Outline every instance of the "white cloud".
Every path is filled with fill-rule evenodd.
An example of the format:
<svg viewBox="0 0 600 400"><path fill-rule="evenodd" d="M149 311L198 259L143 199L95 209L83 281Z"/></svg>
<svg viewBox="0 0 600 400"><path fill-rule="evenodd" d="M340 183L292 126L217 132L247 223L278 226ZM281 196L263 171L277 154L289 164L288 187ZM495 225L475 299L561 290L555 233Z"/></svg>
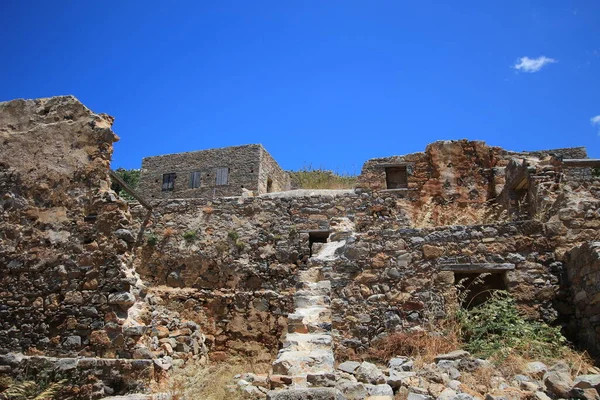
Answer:
<svg viewBox="0 0 600 400"><path fill-rule="evenodd" d="M597 127L600 129L600 115L598 115L591 118L590 121L592 125L592 126ZM599 129L598 135L600 136L600 131Z"/></svg>
<svg viewBox="0 0 600 400"><path fill-rule="evenodd" d="M530 73L538 72L541 68L548 64L555 63L558 61L556 60L545 56L541 56L537 58L522 57L512 66L517 70Z"/></svg>

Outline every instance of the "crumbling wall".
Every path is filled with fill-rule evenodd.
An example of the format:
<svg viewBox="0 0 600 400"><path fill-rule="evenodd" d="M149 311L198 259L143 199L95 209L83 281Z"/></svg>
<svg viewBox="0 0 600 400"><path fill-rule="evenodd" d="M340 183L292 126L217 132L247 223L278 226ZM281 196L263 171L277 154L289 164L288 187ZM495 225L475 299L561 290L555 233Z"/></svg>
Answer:
<svg viewBox="0 0 600 400"><path fill-rule="evenodd" d="M496 165L495 152L496 148L489 147L484 142L476 141L458 140L460 141L439 141L428 145L424 153L420 153L369 160L364 165L357 186L372 190L386 190L386 174L385 169L390 166L407 164L408 168L408 189L418 191L420 200L434 199L445 202L452 201L463 203L480 203L490 199L493 195L491 187L493 180L492 168Z"/></svg>
<svg viewBox="0 0 600 400"><path fill-rule="evenodd" d="M550 237L541 223L528 222L464 227L460 226L427 229L371 230L358 234L343 247L340 258L325 276L331 280L333 289L334 327L342 336L337 351L365 348L380 335L396 330L404 330L437 322L457 307L457 291L469 290L472 295L486 295L476 286L457 288L458 281L455 276L490 274L498 275L503 284L503 289L508 290L516 299L520 309L531 318L541 318L550 322L557 318L553 303L559 289L559 272L561 264L552 251L556 238Z"/></svg>
<svg viewBox="0 0 600 400"><path fill-rule="evenodd" d="M564 307L563 311L566 315L568 323L567 329L570 336L576 339L578 345L590 352L596 359L600 359L600 242L588 242L576 247L566 254L566 273L568 278L567 287L571 296L571 307Z"/></svg>
<svg viewBox="0 0 600 400"><path fill-rule="evenodd" d="M7 374L23 379L68 379L71 392L90 398L125 392L147 384L157 371L167 370L192 358L203 360L207 350L198 325L182 318L172 310L164 309L150 296L132 266L133 248L139 226L133 226L127 203L119 198L110 188L109 167L114 143L118 139L111 129L113 117L93 113L72 96L0 103L0 257L0 354L9 353L0 358L0 374ZM131 362L116 360L133 358L138 360ZM37 372L47 368L43 376Z"/></svg>
<svg viewBox="0 0 600 400"><path fill-rule="evenodd" d="M104 114L94 114L72 96L35 100L17 100L0 104L0 244L0 302L0 351L35 350L58 355L103 355L108 347L121 356L130 355L127 341L117 341L128 310L136 300L136 281L127 265L131 258L130 248L135 238L127 229L131 223L126 204L111 191L108 173L113 143L119 139L111 130L113 118Z"/></svg>
<svg viewBox="0 0 600 400"><path fill-rule="evenodd" d="M400 194L376 199L369 195L346 194L338 197L313 197L237 198L208 200L196 199L169 200L156 205L143 244L137 251L136 268L155 296L162 298L164 304L187 309L184 315L195 315L214 351L250 352L254 355L272 354L278 350L276 344L286 328L285 316L293 309L292 295L298 280L298 274L306 265L311 252L308 232L329 230L337 218L351 216L359 229L368 229L375 222L380 226L392 229L408 225L408 220L402 204L406 201ZM143 208L137 207L132 211L139 222L146 216ZM159 286L165 286L169 290L161 290Z"/></svg>
<svg viewBox="0 0 600 400"><path fill-rule="evenodd" d="M158 239L152 246L147 243L140 249L139 270L144 280L167 288L152 290L168 304L178 304L196 314L197 320L217 351L243 352L242 342L256 354L272 354L286 326L284 317L291 311L299 273L306 268L322 268L322 278L332 281L333 324L338 334L338 349L352 351L367 347L382 334L436 322L457 306L455 273L490 273L500 276L506 287L515 297L522 311L532 317L553 321L557 314L553 304L558 292L561 264L553 251L559 238L543 224L534 221L472 226L459 226L417 229L411 226L410 211L413 203L400 192L374 192L333 196L310 196L200 200L172 200L157 206L146 236ZM319 261L310 257L310 232L331 231L330 240L342 240L333 233L338 230L336 225L350 222L352 231L346 235L347 244L338 250L339 259L319 266Z"/></svg>

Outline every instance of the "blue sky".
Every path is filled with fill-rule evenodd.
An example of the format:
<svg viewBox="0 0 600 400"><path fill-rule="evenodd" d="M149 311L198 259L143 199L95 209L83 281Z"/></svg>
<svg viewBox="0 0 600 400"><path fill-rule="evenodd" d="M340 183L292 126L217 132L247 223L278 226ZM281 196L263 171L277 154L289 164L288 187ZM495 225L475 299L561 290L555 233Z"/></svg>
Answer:
<svg viewBox="0 0 600 400"><path fill-rule="evenodd" d="M72 94L97 113L105 112L117 118L113 129L122 138L115 148L113 167L137 168L144 156L250 143L262 143L287 170L307 165L356 173L366 159L421 151L433 140L468 138L518 151L584 145L592 157L600 157L600 1L585 1L353 1L175 1L62 1L56 2L4 0L0 14L0 74L0 100Z"/></svg>

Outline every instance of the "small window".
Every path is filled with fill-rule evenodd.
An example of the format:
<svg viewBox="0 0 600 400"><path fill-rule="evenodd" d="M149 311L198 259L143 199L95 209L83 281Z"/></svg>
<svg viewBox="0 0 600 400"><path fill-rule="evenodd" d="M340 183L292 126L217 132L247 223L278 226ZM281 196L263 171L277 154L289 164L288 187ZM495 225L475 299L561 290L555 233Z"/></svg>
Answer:
<svg viewBox="0 0 600 400"><path fill-rule="evenodd" d="M166 174L163 174L162 191L172 191L174 190L174 186L176 175L175 173L170 173Z"/></svg>
<svg viewBox="0 0 600 400"><path fill-rule="evenodd" d="M407 168L404 166L397 167L389 167L385 169L387 189L399 189L408 187Z"/></svg>
<svg viewBox="0 0 600 400"><path fill-rule="evenodd" d="M227 185L228 183L228 178L229 168L217 168L216 181L216 185Z"/></svg>
<svg viewBox="0 0 600 400"><path fill-rule="evenodd" d="M201 176L201 172L191 172L190 175L189 188L195 189L200 187Z"/></svg>
<svg viewBox="0 0 600 400"><path fill-rule="evenodd" d="M316 243L327 243L330 233L329 231L310 231L309 234L309 248L310 254L312 257L313 253L313 244Z"/></svg>
<svg viewBox="0 0 600 400"><path fill-rule="evenodd" d="M268 178L267 181L267 193L271 193L273 189L273 182L271 178Z"/></svg>

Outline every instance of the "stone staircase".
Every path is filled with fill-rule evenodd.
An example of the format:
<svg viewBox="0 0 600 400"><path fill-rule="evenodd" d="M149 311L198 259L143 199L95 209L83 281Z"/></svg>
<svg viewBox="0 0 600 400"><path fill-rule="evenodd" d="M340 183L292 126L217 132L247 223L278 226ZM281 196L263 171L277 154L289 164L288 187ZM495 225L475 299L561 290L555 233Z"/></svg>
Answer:
<svg viewBox="0 0 600 400"><path fill-rule="evenodd" d="M295 384L302 385L306 383L307 374L320 374L333 372L334 357L333 352L333 345L331 333L331 321L330 296L331 286L329 281L319 281L315 282L301 281L302 287L296 293L294 297L295 309L294 313L288 315L288 331L282 347L273 366L273 374L289 376ZM301 278L309 279L315 274L301 274Z"/></svg>
<svg viewBox="0 0 600 400"><path fill-rule="evenodd" d="M334 360L330 301L331 291L331 283L327 280L321 280L321 267L328 261L335 259L334 253L336 249L342 246L345 242L336 241L323 244L316 255L309 260L308 269L301 271L299 278L298 289L294 296L295 311L288 315L288 332L276 359L273 364L273 375L285 376L289 386L283 390L269 392L267 399L309 398L322 392L327 392L326 399L330 392L335 393L334 389L320 387L314 383L325 380L334 373Z"/></svg>

